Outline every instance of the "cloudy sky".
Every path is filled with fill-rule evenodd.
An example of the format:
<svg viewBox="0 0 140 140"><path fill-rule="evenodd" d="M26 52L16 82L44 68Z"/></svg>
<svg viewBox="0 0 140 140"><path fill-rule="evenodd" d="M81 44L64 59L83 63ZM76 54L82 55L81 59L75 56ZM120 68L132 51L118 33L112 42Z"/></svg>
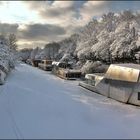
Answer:
<svg viewBox="0 0 140 140"><path fill-rule="evenodd" d="M56 1L52 0L54 1L0 1L0 33L4 34L9 33L14 33L17 35L18 39L18 43L20 48L29 47L34 47L38 46L43 47L43 45L49 42L62 40L63 38L68 36L76 32L83 26L89 22L93 17L97 18L99 17L104 13L106 13L110 11L115 12L119 12L123 10L129 10L129 9L134 11L139 10L140 5L140 1L135 1L131 0L127 1Z"/></svg>

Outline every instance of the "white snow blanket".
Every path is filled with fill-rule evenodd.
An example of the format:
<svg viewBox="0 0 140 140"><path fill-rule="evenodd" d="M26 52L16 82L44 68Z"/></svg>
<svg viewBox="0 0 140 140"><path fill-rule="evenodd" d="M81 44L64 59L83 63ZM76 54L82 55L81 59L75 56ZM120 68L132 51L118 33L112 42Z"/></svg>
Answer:
<svg viewBox="0 0 140 140"><path fill-rule="evenodd" d="M57 139L55 138L64 139L95 139L99 138L102 139L129 139L140 138L140 132L139 134L140 126L140 108L134 106L123 104L100 95L89 91L79 87L77 81L66 81L57 77L53 75L48 72L40 70L25 64L21 64L16 67L11 73L8 79L6 84L0 87L0 138L13 139Z"/></svg>

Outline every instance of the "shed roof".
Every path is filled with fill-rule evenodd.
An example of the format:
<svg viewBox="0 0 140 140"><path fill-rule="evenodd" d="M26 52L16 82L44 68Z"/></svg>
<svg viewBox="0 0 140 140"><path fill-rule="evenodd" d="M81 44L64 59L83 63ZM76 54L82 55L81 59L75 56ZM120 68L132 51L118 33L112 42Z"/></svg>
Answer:
<svg viewBox="0 0 140 140"><path fill-rule="evenodd" d="M105 78L110 79L123 81L134 82L138 82L140 70L140 65L128 63L129 64L111 64L107 71L105 75Z"/></svg>

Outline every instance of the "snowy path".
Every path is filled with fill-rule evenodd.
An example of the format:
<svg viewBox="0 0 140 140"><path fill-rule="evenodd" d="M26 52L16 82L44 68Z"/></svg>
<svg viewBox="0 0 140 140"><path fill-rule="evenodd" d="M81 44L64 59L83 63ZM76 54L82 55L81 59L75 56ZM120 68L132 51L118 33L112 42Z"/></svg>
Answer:
<svg viewBox="0 0 140 140"><path fill-rule="evenodd" d="M129 105L122 104L118 102L99 95L79 87L77 81L66 81L59 78L53 75L48 72L43 71L24 64L20 64L9 76L5 85L0 87L0 138L42 138L140 138L140 132L139 134L140 126L140 108Z"/></svg>

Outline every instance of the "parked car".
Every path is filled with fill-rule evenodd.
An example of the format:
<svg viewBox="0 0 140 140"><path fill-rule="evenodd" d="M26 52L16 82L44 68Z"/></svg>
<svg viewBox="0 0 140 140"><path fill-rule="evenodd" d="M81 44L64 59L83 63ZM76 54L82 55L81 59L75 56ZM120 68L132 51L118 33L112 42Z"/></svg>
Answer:
<svg viewBox="0 0 140 140"><path fill-rule="evenodd" d="M38 64L38 67L46 71L51 71L52 69L52 60L42 60L41 63Z"/></svg>

